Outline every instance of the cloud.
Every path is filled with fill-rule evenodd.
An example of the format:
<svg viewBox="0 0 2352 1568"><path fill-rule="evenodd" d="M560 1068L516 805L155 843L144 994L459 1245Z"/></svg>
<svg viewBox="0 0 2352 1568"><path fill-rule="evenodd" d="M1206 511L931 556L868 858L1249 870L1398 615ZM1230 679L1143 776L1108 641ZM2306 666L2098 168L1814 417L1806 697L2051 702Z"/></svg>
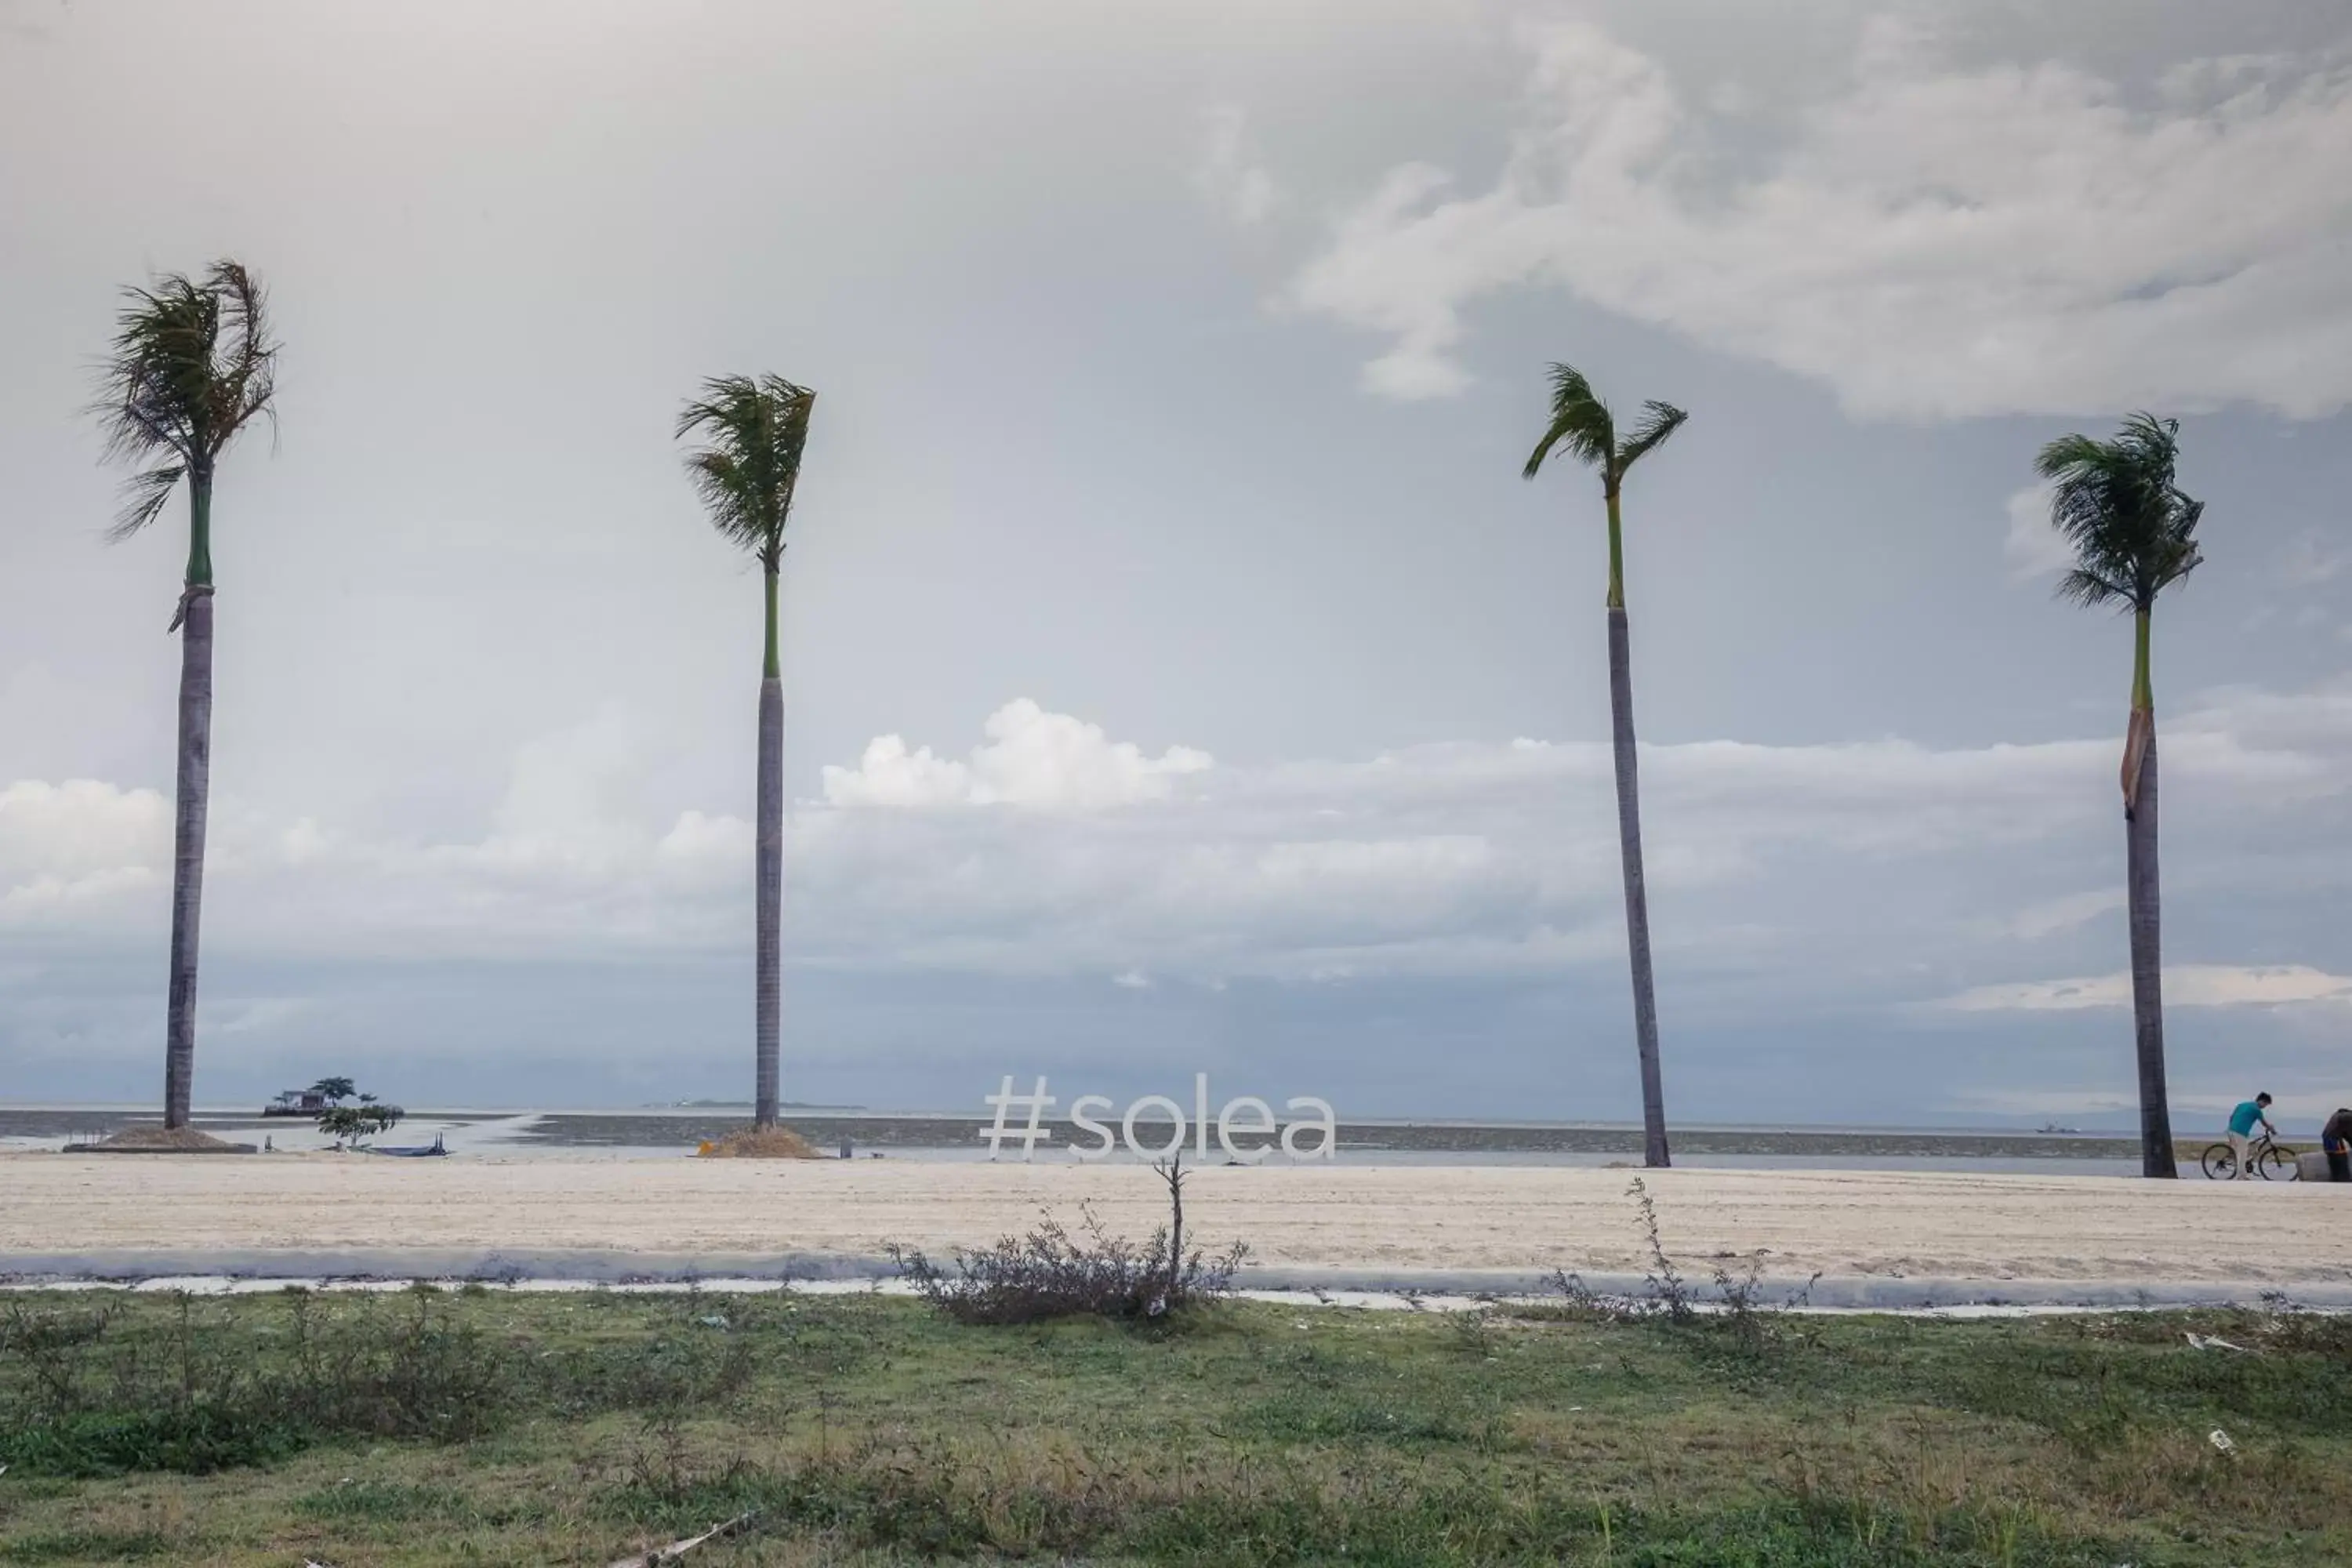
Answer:
<svg viewBox="0 0 2352 1568"><path fill-rule="evenodd" d="M1248 226L1263 221L1280 205L1281 194L1272 175L1249 154L1246 113L1236 106L1222 104L1211 107L1202 113L1199 149L1191 176L1195 188L1215 210L1234 223Z"/></svg>
<svg viewBox="0 0 2352 1568"><path fill-rule="evenodd" d="M55 923L151 890L168 868L173 827L170 805L152 789L125 789L100 781L78 779L57 784L24 779L0 788L0 930Z"/></svg>
<svg viewBox="0 0 2352 1568"><path fill-rule="evenodd" d="M2219 964L2168 965L2164 973L2164 1000L2168 1006L2207 1007L2272 1006L2316 1003L2352 1005L2352 978L2302 965L2262 967ZM1962 1012L2012 1011L2036 1012L2129 1007L2132 1000L2129 973L2117 973L2096 976L1978 986L1943 1000L1941 1006Z"/></svg>
<svg viewBox="0 0 2352 1568"><path fill-rule="evenodd" d="M1802 110L1775 141L1743 119L1736 132L1688 100L1662 67L1591 24L1566 21L1526 32L1532 61L1524 117L1494 184L1475 191L1423 162L1400 165L1336 223L1328 246L1291 280L1290 301L1392 340L1363 372L1368 389L1399 399L1448 395L1465 386L1463 311L1485 296L1527 285L1563 288L1598 306L1824 383L1854 416L1918 419L2252 402L2296 417L2319 417L2352 403L2352 296L2341 288L2352 224L2352 72L2338 58L2183 61L2144 95L2055 60L1947 69L1909 35L1884 21L1866 29L1849 91Z"/></svg>
<svg viewBox="0 0 2352 1568"><path fill-rule="evenodd" d="M208 1011L218 1015L205 1018L206 1035L232 1035L270 1032L314 1012L314 1003L305 997L260 997L229 1000Z"/></svg>
<svg viewBox="0 0 2352 1568"><path fill-rule="evenodd" d="M911 752L898 734L878 737L868 744L856 771L828 765L822 771L825 799L842 806L904 806L1002 804L1060 810L1090 810L1165 799L1180 778L1211 770L1214 760L1206 752L1177 745L1151 759L1132 742L1111 742L1099 726L1066 715L1050 713L1024 697L1001 707L984 724L989 743L974 748L968 763L940 759L926 746Z"/></svg>
<svg viewBox="0 0 2352 1568"><path fill-rule="evenodd" d="M1436 742L1360 759L1234 766L1179 745L1155 753L1024 699L997 709L961 759L881 736L788 816L786 953L793 965L869 974L1101 977L1130 990L1255 980L1345 986L1390 980L1566 975L1622 963L1622 921L1609 748L1601 742ZM1901 741L1780 746L1720 741L1643 747L1642 763L1655 942L1683 1014L1912 1005L1990 1014L2115 1004L2114 980L2006 983L2022 940L2050 966L2112 963L2114 814L2112 738L1939 750ZM400 961L659 963L740 955L750 920L751 826L731 815L650 805L648 750L610 712L520 745L481 837L438 841L383 834L313 815L283 821L218 798L205 899L207 953ZM2199 828L2168 869L2200 900L2276 888L2323 900L2352 892L2352 866L2326 847L2352 782L2352 685L2294 694L2231 689L2184 708L2167 731L2168 804ZM0 917L20 951L130 953L157 941L169 888L169 806L154 792L23 781L0 791ZM2248 1000L2296 1000L2348 961L2319 922L2297 968L2262 971ZM2216 994L2218 971L2189 965L2178 983L2185 1005Z"/></svg>
<svg viewBox="0 0 2352 1568"><path fill-rule="evenodd" d="M1999 932L2020 941L2035 941L2074 929L2108 913L2124 910L2127 900L2122 889L2087 890L2036 903L1997 923Z"/></svg>
<svg viewBox="0 0 2352 1568"><path fill-rule="evenodd" d="M2006 502L2008 526L2002 550L2014 581L2055 574L2074 565L2074 552L2070 543L2051 523L2053 488L2043 482L2015 491Z"/></svg>

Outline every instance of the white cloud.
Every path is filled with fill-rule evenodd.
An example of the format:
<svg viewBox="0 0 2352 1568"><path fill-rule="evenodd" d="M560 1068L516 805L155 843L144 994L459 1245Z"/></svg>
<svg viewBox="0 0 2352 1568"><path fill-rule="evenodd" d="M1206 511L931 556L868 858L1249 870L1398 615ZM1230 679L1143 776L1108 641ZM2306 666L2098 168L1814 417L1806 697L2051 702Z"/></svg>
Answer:
<svg viewBox="0 0 2352 1568"><path fill-rule="evenodd" d="M693 809L683 813L657 846L658 852L667 862L683 867L707 867L720 863L735 868L754 848L754 834L750 823L729 816L709 816Z"/></svg>
<svg viewBox="0 0 2352 1568"><path fill-rule="evenodd" d="M974 748L967 763L940 759L927 746L910 752L899 735L880 736L868 744L856 770L827 766L823 771L824 795L832 805L900 806L1000 804L1066 810L1097 809L1164 799L1183 775L1204 773L1214 764L1209 753L1181 746L1171 747L1158 758L1148 757L1132 742L1111 742L1100 727L1066 715L1045 712L1034 700L1024 697L1002 707L985 721L989 743Z"/></svg>
<svg viewBox="0 0 2352 1568"><path fill-rule="evenodd" d="M173 828L170 804L152 789L124 789L99 781L78 779L57 784L24 779L0 788L0 928L54 923L148 890L168 877Z"/></svg>
<svg viewBox="0 0 2352 1568"><path fill-rule="evenodd" d="M2002 550L2013 579L2021 580L2049 575L2072 568L2075 557L2071 544L2052 524L2053 489L2044 482L2015 491L2007 500L2007 529Z"/></svg>
<svg viewBox="0 0 2352 1568"><path fill-rule="evenodd" d="M1200 144L1191 177L1195 187L1220 214L1237 224L1247 226L1262 222L1280 204L1280 192L1270 173L1251 156L1246 115L1239 107L1222 103L1202 112Z"/></svg>
<svg viewBox="0 0 2352 1568"><path fill-rule="evenodd" d="M1180 745L1152 755L1083 720L1017 700L989 718L983 741L957 761L886 736L856 767L826 770L824 798L793 805L787 847L787 950L794 963L871 971L1098 975L1122 985L1551 973L1618 962L1623 936L1609 753L1602 742L1439 743L1361 759L1232 767ZM1943 750L1896 741L1795 746L1714 742L1643 748L1644 813L1657 943L1686 1007L1709 977L1860 1004L1918 1001L2003 974L2026 939L2050 964L2112 963L2113 932L2090 926L2116 902L2112 739ZM643 805L645 753L609 715L520 748L512 784L478 840L420 842L304 818L285 826L219 801L205 931L209 952L610 958L740 952L750 915L751 828L737 816ZM2352 889L2352 868L2325 848L2352 778L2352 687L2287 695L2235 690L2185 709L2167 731L2168 801L2200 838L2168 868L2200 898L2282 865L2299 887ZM22 782L0 793L0 906L12 931L93 942L152 942L168 890L168 806L153 793ZM2054 1005L2091 982L1980 988L1951 1005L1973 1011ZM2325 945L2296 957L2342 964Z"/></svg>
<svg viewBox="0 0 2352 1568"><path fill-rule="evenodd" d="M1867 30L1850 91L1802 112L1781 142L1733 171L1709 157L1719 128L1654 61L1587 23L1565 22L1528 31L1533 60L1526 115L1494 184L1465 193L1446 172L1423 163L1399 166L1336 225L1329 245L1292 280L1293 301L1393 340L1364 371L1370 390L1398 398L1444 395L1462 387L1463 310L1485 295L1527 284L1560 286L1601 307L1824 382L1855 415L1916 418L2259 403L2296 417L2322 416L2352 402L2352 296L2341 287L2352 223L2352 69L2268 58L2184 62L2166 74L2155 102L2141 105L2118 85L2055 61L1946 70L1915 39L1883 23ZM1759 155L1759 134L1745 121L1718 140Z"/></svg>
<svg viewBox="0 0 2352 1568"><path fill-rule="evenodd" d="M2352 1004L2352 976L2339 975L2305 965L2259 966L2190 964L2165 968L2163 993L2167 1006L2209 1007L2270 1006L2316 1003ZM2131 1006L2130 974L2116 972L2105 975L1978 986L1946 999L1941 1005L1956 1011L2063 1011Z"/></svg>

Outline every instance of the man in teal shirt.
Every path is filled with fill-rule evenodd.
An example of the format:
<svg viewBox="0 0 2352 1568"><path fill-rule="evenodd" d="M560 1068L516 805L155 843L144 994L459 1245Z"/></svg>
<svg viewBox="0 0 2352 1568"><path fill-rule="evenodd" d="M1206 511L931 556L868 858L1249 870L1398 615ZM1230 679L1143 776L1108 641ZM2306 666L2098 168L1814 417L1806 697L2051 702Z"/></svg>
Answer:
<svg viewBox="0 0 2352 1568"><path fill-rule="evenodd" d="M2269 1123L2265 1113L2273 1099L2267 1092L2259 1092L2254 1099L2239 1104L2232 1111L2228 1123L2228 1139L2234 1159L2233 1179L2242 1179L2248 1175L2251 1163L2249 1156L2251 1137L2256 1123L2275 1139L2275 1129Z"/></svg>

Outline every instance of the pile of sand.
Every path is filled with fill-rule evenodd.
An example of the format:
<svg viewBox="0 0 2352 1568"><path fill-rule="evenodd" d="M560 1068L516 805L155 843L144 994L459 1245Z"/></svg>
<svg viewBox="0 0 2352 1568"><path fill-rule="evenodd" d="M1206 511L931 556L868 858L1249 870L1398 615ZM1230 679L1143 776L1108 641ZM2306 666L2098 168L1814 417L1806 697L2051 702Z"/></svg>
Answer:
<svg viewBox="0 0 2352 1568"><path fill-rule="evenodd" d="M776 1127L764 1130L753 1128L733 1132L718 1141L701 1142L697 1152L698 1156L708 1158L823 1159L824 1154L803 1136L786 1128Z"/></svg>
<svg viewBox="0 0 2352 1568"><path fill-rule="evenodd" d="M160 1124L131 1124L91 1144L91 1148L129 1152L251 1152L250 1146L228 1142L189 1127L172 1129Z"/></svg>

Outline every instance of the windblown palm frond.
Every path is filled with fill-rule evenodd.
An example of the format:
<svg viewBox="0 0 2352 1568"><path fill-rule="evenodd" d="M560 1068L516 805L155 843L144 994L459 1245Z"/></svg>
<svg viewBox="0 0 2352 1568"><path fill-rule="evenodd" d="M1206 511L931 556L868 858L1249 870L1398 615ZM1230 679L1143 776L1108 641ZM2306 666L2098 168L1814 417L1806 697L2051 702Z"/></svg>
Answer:
<svg viewBox="0 0 2352 1568"><path fill-rule="evenodd" d="M1584 374L1569 364L1554 363L1551 367L1550 426L1523 468L1523 478L1533 479L1555 450L1565 450L1584 465L1600 470L1606 493L1614 494L1630 468L1644 455L1668 439L1689 417L1685 411L1654 399L1644 403L1642 416L1623 441L1619 441L1612 412L1594 392Z"/></svg>
<svg viewBox="0 0 2352 1568"><path fill-rule="evenodd" d="M155 518L181 478L209 475L222 450L257 416L271 416L277 346L268 336L265 294L257 279L241 263L222 259L198 279L171 273L148 289L131 289L100 379L100 396L91 408L103 424L108 458L142 466L126 483L124 502L112 532L118 539L136 532Z"/></svg>
<svg viewBox="0 0 2352 1568"><path fill-rule="evenodd" d="M2072 434L2050 442L2037 457L2036 470L2053 484L2052 523L2074 549L2078 564L2056 584L2059 596L2087 605L2118 603L2136 610L2149 610L2162 589L2189 574L2203 560L2195 537L2203 504L2183 494L2175 482L2178 456L2178 423L2142 413L2132 416L2111 442Z"/></svg>
<svg viewBox="0 0 2352 1568"><path fill-rule="evenodd" d="M1550 425L1523 468L1523 478L1533 479L1555 448L1563 447L1585 466L1600 468L1609 479L1617 456L1612 416L1597 395L1581 372L1565 363L1551 364Z"/></svg>
<svg viewBox="0 0 2352 1568"><path fill-rule="evenodd" d="M1688 416L1685 411L1662 402L1652 400L1644 403L1644 415L1617 454L1617 470L1621 477L1642 457L1665 441L1685 422Z"/></svg>
<svg viewBox="0 0 2352 1568"><path fill-rule="evenodd" d="M771 374L756 378L739 374L707 380L701 397L688 404L679 417L675 434L681 439L699 432L709 443L688 453L688 473L717 531L773 567L781 552L807 437L815 393Z"/></svg>

